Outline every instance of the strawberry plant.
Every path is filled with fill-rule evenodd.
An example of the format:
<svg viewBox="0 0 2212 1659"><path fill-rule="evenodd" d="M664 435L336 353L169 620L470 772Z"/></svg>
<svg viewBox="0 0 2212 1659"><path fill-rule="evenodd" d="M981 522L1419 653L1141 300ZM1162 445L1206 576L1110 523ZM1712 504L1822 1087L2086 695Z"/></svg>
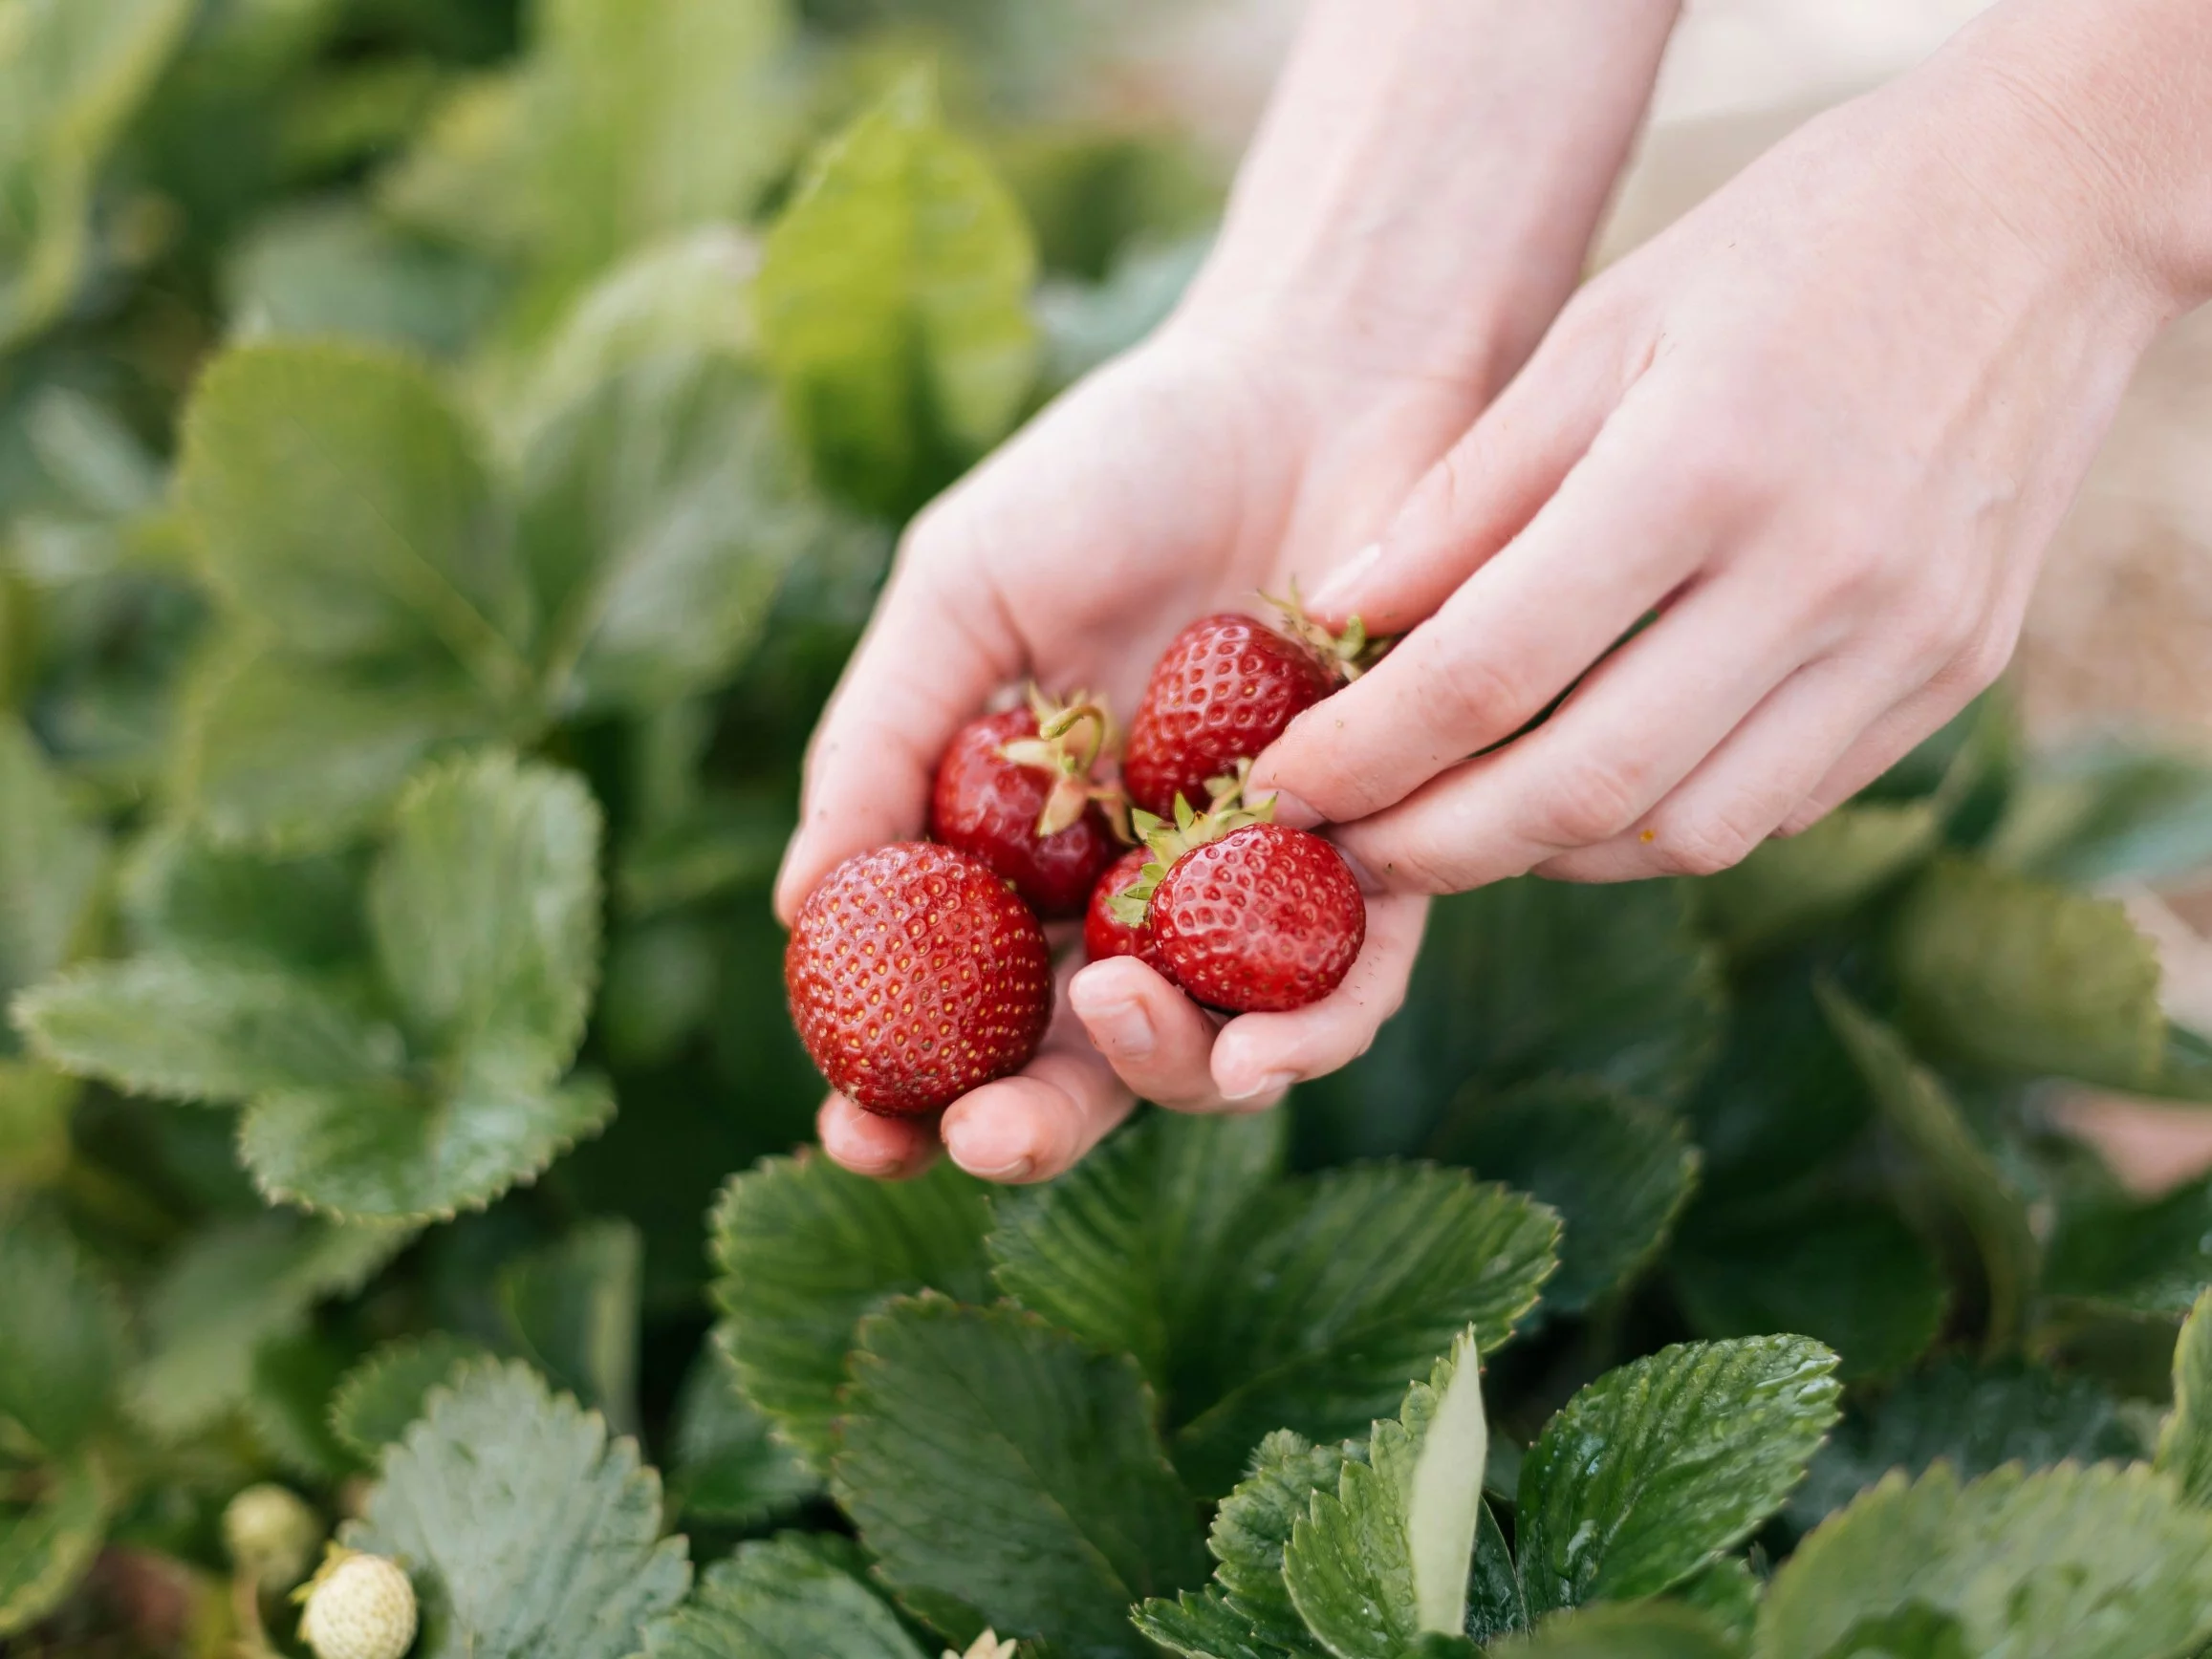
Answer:
<svg viewBox="0 0 2212 1659"><path fill-rule="evenodd" d="M2194 1653L2212 1633L2212 1181L2136 1196L2058 1108L2072 1084L2201 1108L2212 1100L2212 1041L2168 1018L2158 954L2121 901L2212 863L2212 762L2116 742L2035 752L1991 699L1826 823L1711 880L1601 889L1515 881L1438 904L1409 1002L1364 1058L1260 1117L1141 1115L1057 1182L995 1190L943 1166L897 1185L849 1175L804 1147L821 1084L786 1005L787 942L767 903L805 744L907 517L1067 377L1141 334L1186 275L1215 193L1174 137L1068 118L1091 61L1073 7L760 0L0 0L0 1642L12 1653L711 1659L1385 1659L1493 1650L1701 1659ZM978 863L1072 848L1063 914L1107 862L1090 715L980 717L946 776L936 848L873 855L987 894L990 1066L1032 1038L1049 965L1035 921ZM1201 619L1134 723L1165 811L1355 667L1365 641ZM1209 920L1199 891L1160 939L1142 900L1176 889L1157 848L1114 863L1086 916L1093 952L1158 952ZM1278 667L1223 754L1185 752L1230 663ZM1226 861L1244 834L1341 898L1334 854L1247 824L1200 849ZM1355 891L1313 972L1342 973ZM813 1049L838 1053L831 973Z"/></svg>

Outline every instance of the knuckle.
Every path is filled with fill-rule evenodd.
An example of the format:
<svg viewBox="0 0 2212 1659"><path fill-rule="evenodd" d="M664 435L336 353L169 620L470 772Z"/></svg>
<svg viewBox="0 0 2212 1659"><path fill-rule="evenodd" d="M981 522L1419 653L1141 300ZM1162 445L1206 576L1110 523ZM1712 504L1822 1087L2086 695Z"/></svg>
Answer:
<svg viewBox="0 0 2212 1659"><path fill-rule="evenodd" d="M1974 631L1959 648L1938 679L1946 686L1971 698L1991 686L2002 676L2012 655L2013 640L2002 632L1983 627Z"/></svg>
<svg viewBox="0 0 2212 1659"><path fill-rule="evenodd" d="M1627 830L1641 813L1640 792L1636 777L1616 765L1591 764L1577 767L1557 780L1551 786L1536 837L1541 843L1564 850L1594 845L1610 839Z"/></svg>
<svg viewBox="0 0 2212 1659"><path fill-rule="evenodd" d="M1654 824L1651 852L1653 866L1668 873L1688 876L1709 876L1739 865L1756 846L1760 837L1721 817L1680 824Z"/></svg>
<svg viewBox="0 0 2212 1659"><path fill-rule="evenodd" d="M1494 657L1441 648L1434 655L1422 681L1442 734L1471 748L1501 737L1522 724L1537 708L1529 688L1511 669Z"/></svg>

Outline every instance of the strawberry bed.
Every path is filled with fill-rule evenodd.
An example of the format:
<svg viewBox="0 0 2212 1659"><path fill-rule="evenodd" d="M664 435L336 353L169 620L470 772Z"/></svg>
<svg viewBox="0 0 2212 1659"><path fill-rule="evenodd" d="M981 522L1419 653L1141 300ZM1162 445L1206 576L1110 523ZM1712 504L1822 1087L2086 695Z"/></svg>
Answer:
<svg viewBox="0 0 2212 1659"><path fill-rule="evenodd" d="M738 0L0 0L0 1642L10 1653L409 1653L479 1659L1392 1658L1477 1649L1658 1658L2186 1654L2212 1638L2212 1182L2133 1195L2057 1110L2072 1087L2212 1103L2212 1042L2166 1019L2156 953L2113 894L2182 879L2212 859L2212 764L2120 743L2031 753L1996 695L1823 825L1709 880L1588 889L1515 880L1437 905L1410 1002L1360 1062L1256 1117L1142 1115L1057 1182L995 1190L947 1168L883 1185L803 1151L822 1085L791 1021L768 888L793 814L799 754L908 516L1060 385L1150 326L1201 248L1217 183L1174 137L1059 115L1088 60L1056 7ZM1094 949L1125 949L1126 916L1098 901ZM288 1596L336 1538L307 1619ZM1050 741L1035 710L992 742ZM1055 832L1098 811L1077 786Z"/></svg>

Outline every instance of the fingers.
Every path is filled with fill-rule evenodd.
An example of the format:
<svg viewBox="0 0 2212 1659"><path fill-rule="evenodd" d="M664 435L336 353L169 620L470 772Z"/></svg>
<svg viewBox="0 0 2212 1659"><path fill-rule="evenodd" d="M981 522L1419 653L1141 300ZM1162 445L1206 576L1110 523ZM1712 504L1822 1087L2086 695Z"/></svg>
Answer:
<svg viewBox="0 0 2212 1659"><path fill-rule="evenodd" d="M935 1121L927 1118L894 1118L868 1112L838 1093L829 1095L817 1114L817 1131L823 1150L832 1160L854 1173L880 1179L900 1179L919 1174L934 1161L939 1148Z"/></svg>
<svg viewBox="0 0 2212 1659"><path fill-rule="evenodd" d="M1778 833L1798 834L1885 773L1914 748L1953 719L1998 677L2010 647L2007 639L2004 655L1988 653L1971 655L1881 715L1862 733L1786 815Z"/></svg>
<svg viewBox="0 0 2212 1659"><path fill-rule="evenodd" d="M1713 873L1732 866L1772 835L1895 696L1896 676L1870 661L1835 657L1807 666L1786 679L1688 777L1627 831L1594 846L1537 864L1535 873L1554 879L1599 882Z"/></svg>
<svg viewBox="0 0 2212 1659"><path fill-rule="evenodd" d="M1096 1050L1137 1096L1180 1111L1208 1111L1272 1104L1255 1090L1232 1101L1215 1087L1210 1061L1219 1023L1146 964L1132 958L1115 958L1085 966L1071 982L1070 1002Z"/></svg>
<svg viewBox="0 0 2212 1659"><path fill-rule="evenodd" d="M1389 810L1338 830L1339 843L1384 887L1402 892L1456 892L1524 873L1562 854L1607 842L1629 830L1697 767L1806 657L1832 649L1836 628L1809 614L1817 600L1793 587L1793 573L1784 565L1765 580L1724 576L1694 591L1662 619L1608 660L1545 725L1501 749L1463 764Z"/></svg>
<svg viewBox="0 0 2212 1659"><path fill-rule="evenodd" d="M1078 959L1063 961L1056 976L1054 1020L1040 1051L1019 1074L985 1085L953 1103L943 1113L941 1131L946 1151L957 1166L979 1177L1010 1185L1048 1179L1067 1171L1130 1113L1136 1099L1095 1050L1071 1005L1070 986L1080 966Z"/></svg>
<svg viewBox="0 0 2212 1659"><path fill-rule="evenodd" d="M1434 614L1469 575L1523 531L1584 455L1629 384L1613 334L1576 326L1572 310L1555 326L1523 372L1416 486L1377 548L1362 553L1313 595L1313 614L1337 627L1358 614L1373 634L1401 633Z"/></svg>
<svg viewBox="0 0 2212 1659"><path fill-rule="evenodd" d="M984 706L991 692L1020 672L1021 644L998 607L980 592L952 592L943 536L926 517L917 528L810 745L800 819L776 882L776 910L788 926L806 896L832 868L857 852L922 833L937 758L956 729Z"/></svg>
<svg viewBox="0 0 2212 1659"><path fill-rule="evenodd" d="M1230 1021L1214 1041L1210 1062L1213 1086L1222 1098L1236 1102L1279 1098L1292 1084L1334 1071L1365 1052L1381 1024L1403 1003L1428 910L1426 899L1405 894L1383 894L1369 898L1367 936L1359 957L1344 981L1332 995L1310 1006L1287 1012L1247 1014Z"/></svg>
<svg viewBox="0 0 2212 1659"><path fill-rule="evenodd" d="M1523 728L1643 617L1697 571L1728 526L1733 507L1721 490L1703 485L1639 415L1624 409L1523 534L1480 569L1371 671L1300 717L1254 765L1252 788L1284 794L1286 821L1350 823L1395 805L1440 773Z"/></svg>

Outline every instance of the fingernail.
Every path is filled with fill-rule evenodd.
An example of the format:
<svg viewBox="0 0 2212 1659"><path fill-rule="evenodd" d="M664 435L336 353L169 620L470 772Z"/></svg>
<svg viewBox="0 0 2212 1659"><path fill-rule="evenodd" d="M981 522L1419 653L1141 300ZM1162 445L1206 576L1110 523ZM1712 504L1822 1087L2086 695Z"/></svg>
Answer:
<svg viewBox="0 0 2212 1659"><path fill-rule="evenodd" d="M1300 798L1286 791L1275 791L1272 797L1274 822L1290 828L1304 830L1311 829L1323 822L1321 815Z"/></svg>
<svg viewBox="0 0 2212 1659"><path fill-rule="evenodd" d="M1150 1057L1157 1044L1149 1017L1139 1002L1125 998L1103 996L1087 988L1079 976L1070 986L1070 1003L1084 1023L1095 1046L1117 1059L1138 1061Z"/></svg>
<svg viewBox="0 0 2212 1659"><path fill-rule="evenodd" d="M1232 1102L1249 1101L1283 1092L1299 1080L1296 1073L1288 1070L1267 1072L1255 1084L1237 1089L1223 1089L1223 1099Z"/></svg>
<svg viewBox="0 0 2212 1659"><path fill-rule="evenodd" d="M971 1174L984 1179L1006 1182L1024 1179L1035 1170L1035 1157L1019 1131L986 1120L980 1124L963 1120L946 1126L945 1145L955 1163Z"/></svg>
<svg viewBox="0 0 2212 1659"><path fill-rule="evenodd" d="M1355 595L1357 588L1379 560L1382 550L1379 542L1367 544L1331 573L1311 597L1311 608L1316 611L1332 611Z"/></svg>

